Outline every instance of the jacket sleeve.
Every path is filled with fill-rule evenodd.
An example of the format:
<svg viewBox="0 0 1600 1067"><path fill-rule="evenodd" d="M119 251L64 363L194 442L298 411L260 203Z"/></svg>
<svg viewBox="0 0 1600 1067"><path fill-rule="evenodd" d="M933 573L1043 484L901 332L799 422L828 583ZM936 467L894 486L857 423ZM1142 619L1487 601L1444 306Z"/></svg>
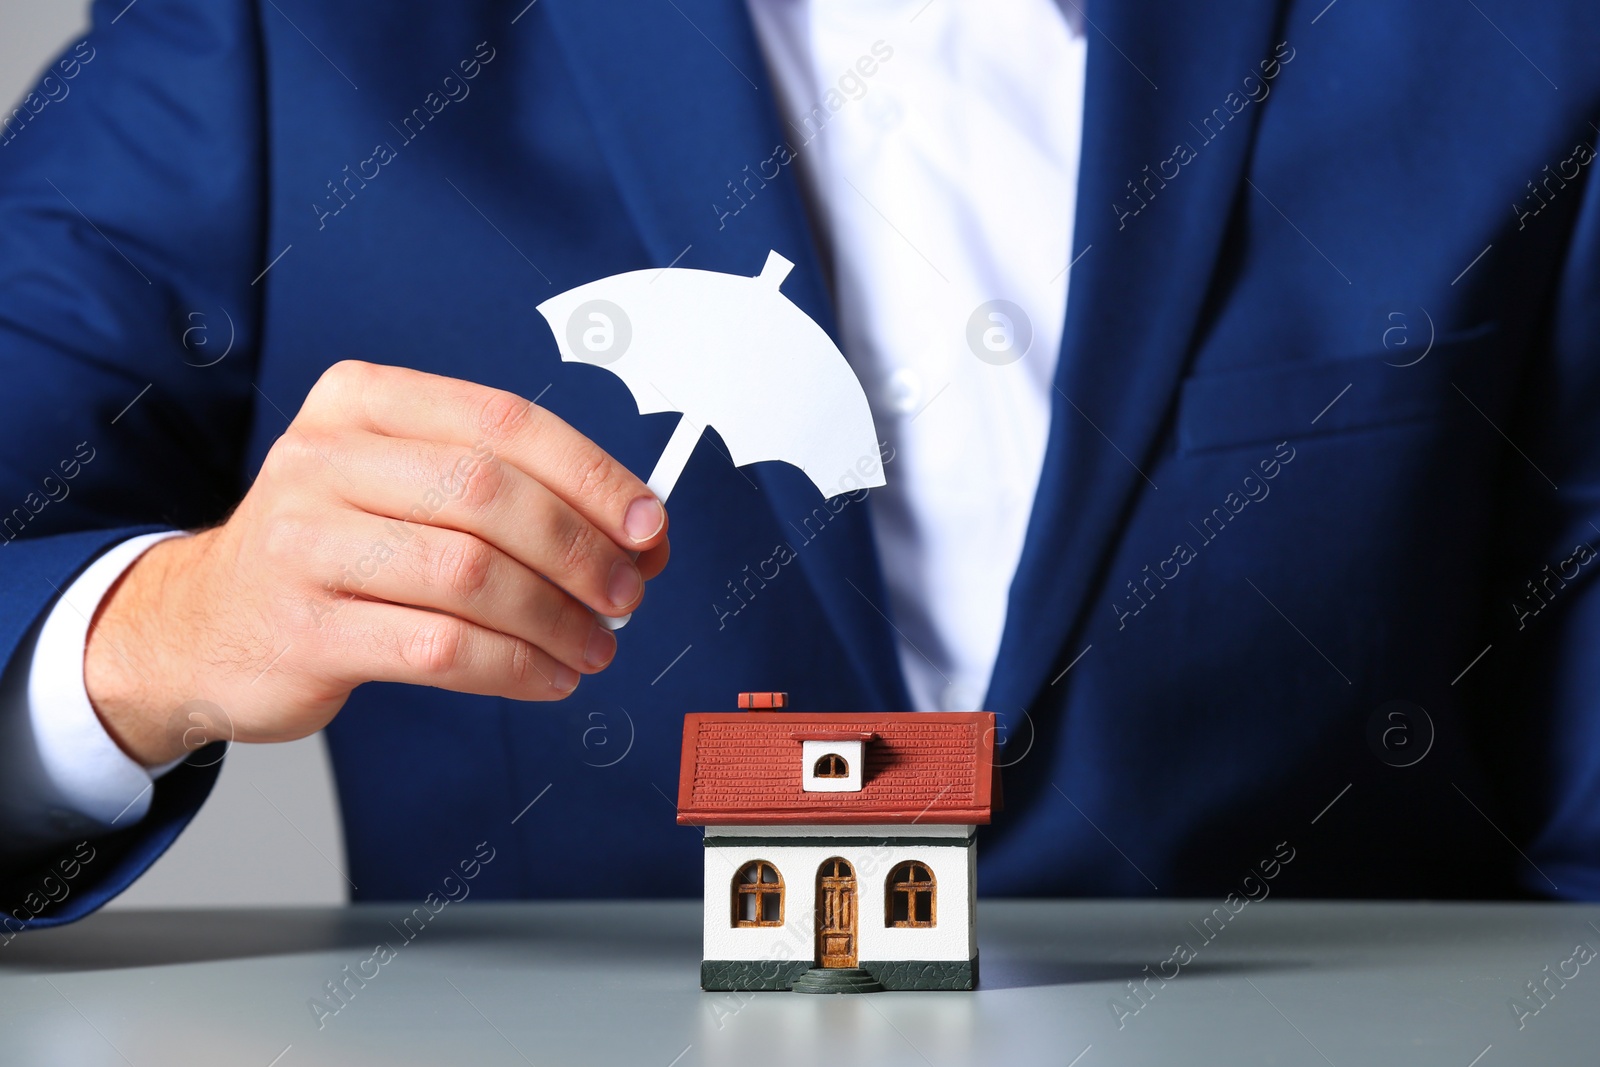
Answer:
<svg viewBox="0 0 1600 1067"><path fill-rule="evenodd" d="M1542 358L1533 367L1517 402L1515 422L1505 426L1504 477L1511 487L1499 520L1510 578L1491 593L1490 617L1499 619L1484 659L1489 669L1474 702L1487 762L1499 768L1498 806L1510 821L1501 832L1523 845L1514 861L1524 888L1539 896L1600 901L1600 196L1592 147L1585 179L1563 192L1575 206L1547 321L1540 324Z"/></svg>
<svg viewBox="0 0 1600 1067"><path fill-rule="evenodd" d="M0 664L6 670L57 596L98 554L147 529L202 526L223 518L241 493L261 294L264 168L258 14L249 0L122 0L94 5L90 35L67 49L16 107L0 117L0 604ZM47 855L5 859L0 867L0 940L24 925L48 925L81 917L120 891L161 854L204 801L218 770L214 753L207 753L158 781L147 817L136 826Z"/></svg>

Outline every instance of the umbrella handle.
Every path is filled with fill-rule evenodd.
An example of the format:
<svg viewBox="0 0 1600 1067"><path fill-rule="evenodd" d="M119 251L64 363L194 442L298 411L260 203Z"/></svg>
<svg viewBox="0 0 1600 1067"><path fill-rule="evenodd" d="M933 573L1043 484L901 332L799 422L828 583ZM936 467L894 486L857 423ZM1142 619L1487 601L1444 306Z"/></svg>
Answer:
<svg viewBox="0 0 1600 1067"><path fill-rule="evenodd" d="M664 503L670 495L685 467L703 431L703 426L693 422L685 416L681 418L647 481L648 488Z"/></svg>
<svg viewBox="0 0 1600 1067"><path fill-rule="evenodd" d="M703 431L703 427L690 421L687 417L681 417L664 451L658 460L647 482L647 486L661 502L665 503L686 466ZM614 631L623 628L631 618L631 613L618 618L596 614L595 619L601 626ZM630 556L636 560L639 552L630 552Z"/></svg>

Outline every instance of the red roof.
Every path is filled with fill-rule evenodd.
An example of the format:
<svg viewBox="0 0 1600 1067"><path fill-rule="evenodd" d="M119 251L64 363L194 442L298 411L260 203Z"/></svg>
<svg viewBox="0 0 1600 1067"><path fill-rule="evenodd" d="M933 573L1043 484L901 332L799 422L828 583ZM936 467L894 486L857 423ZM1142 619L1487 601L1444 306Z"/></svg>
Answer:
<svg viewBox="0 0 1600 1067"><path fill-rule="evenodd" d="M678 799L678 823L686 825L835 824L987 824L999 801L998 770L994 762L995 717L991 712L929 713L810 713L787 711L688 714L685 719ZM869 733L877 736L865 742L864 788L854 792L807 792L802 789L802 738L847 737L856 740Z"/></svg>
<svg viewBox="0 0 1600 1067"><path fill-rule="evenodd" d="M790 739L800 741L841 742L846 741L856 741L867 742L875 739L878 734L868 731L828 730L798 730L790 733Z"/></svg>

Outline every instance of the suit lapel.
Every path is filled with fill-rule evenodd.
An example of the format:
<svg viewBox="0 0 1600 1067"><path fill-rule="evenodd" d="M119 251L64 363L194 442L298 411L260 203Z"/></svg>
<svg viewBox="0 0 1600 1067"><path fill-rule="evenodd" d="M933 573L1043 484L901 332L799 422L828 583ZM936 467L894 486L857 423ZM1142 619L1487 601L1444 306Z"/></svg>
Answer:
<svg viewBox="0 0 1600 1067"><path fill-rule="evenodd" d="M796 263L781 291L837 339L833 309L797 183L796 167L774 151L785 139L763 57L741 0L682 0L626 4L547 0L539 8L566 52L571 72L633 221L654 262L755 276L772 248ZM834 515L799 471L774 463L750 469L799 557L798 561L870 698L872 711L909 707L890 630L873 604L887 604L864 503L852 502ZM819 508L826 522L812 518Z"/></svg>
<svg viewBox="0 0 1600 1067"><path fill-rule="evenodd" d="M1163 4L1114 0L1091 5L1084 125L1072 278L1045 462L1016 578L987 706L1004 717L1017 716L1080 650L1065 643L1094 607L1089 604L1136 492L1160 492L1142 473L1150 470L1195 338L1205 294L1242 178L1261 104L1248 103L1235 115L1247 75L1259 78L1276 40L1277 0L1244 0L1222 5ZM1194 157L1175 167L1166 164L1181 143Z"/></svg>

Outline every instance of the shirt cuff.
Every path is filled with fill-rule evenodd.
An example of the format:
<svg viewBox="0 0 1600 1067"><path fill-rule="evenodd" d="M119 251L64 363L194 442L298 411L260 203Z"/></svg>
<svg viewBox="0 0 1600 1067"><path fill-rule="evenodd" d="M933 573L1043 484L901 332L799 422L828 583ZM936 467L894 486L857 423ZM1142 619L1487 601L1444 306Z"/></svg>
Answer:
<svg viewBox="0 0 1600 1067"><path fill-rule="evenodd" d="M109 735L92 706L87 693L83 670L88 628L105 595L128 568L154 544L184 534L176 530L135 536L104 553L65 589L44 620L27 666L26 715L34 742L33 751L7 752L5 762L14 766L19 759L37 763L25 777L34 780L47 823L70 836L76 830L106 830L129 826L141 820L151 805L154 781L183 760L149 770L126 754ZM16 709L0 709L2 715Z"/></svg>

